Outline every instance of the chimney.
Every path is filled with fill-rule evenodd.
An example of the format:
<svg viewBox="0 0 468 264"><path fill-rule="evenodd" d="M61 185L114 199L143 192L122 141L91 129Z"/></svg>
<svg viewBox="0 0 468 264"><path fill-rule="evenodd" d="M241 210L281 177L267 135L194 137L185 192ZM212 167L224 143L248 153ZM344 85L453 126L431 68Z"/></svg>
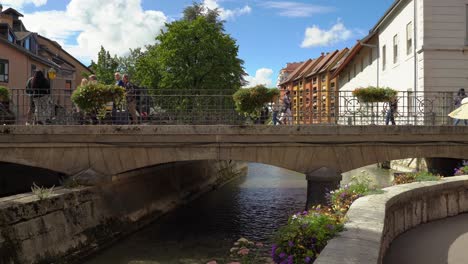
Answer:
<svg viewBox="0 0 468 264"><path fill-rule="evenodd" d="M324 56L325 53L323 52L321 52L321 56Z"/></svg>

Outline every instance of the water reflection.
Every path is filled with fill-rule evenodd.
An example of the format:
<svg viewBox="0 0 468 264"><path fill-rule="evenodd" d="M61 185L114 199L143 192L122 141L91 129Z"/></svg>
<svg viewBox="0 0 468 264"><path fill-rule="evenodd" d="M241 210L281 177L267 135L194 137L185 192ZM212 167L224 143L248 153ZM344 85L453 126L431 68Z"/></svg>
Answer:
<svg viewBox="0 0 468 264"><path fill-rule="evenodd" d="M302 210L306 200L306 183L304 175L274 167L258 164L250 164L248 176L234 181L169 214L147 227L124 240L85 263L90 264L112 263L116 264L141 263L180 263L181 258L185 263L191 263L186 259L206 259L212 257L224 257L228 252L234 241L241 237L245 237L251 240L266 242L277 228L286 223L288 216L292 213Z"/></svg>

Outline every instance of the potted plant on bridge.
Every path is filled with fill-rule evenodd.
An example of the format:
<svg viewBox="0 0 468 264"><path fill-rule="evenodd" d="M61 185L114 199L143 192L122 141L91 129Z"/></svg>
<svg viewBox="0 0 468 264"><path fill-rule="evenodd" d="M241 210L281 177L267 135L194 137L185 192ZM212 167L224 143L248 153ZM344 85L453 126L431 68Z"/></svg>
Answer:
<svg viewBox="0 0 468 264"><path fill-rule="evenodd" d="M236 108L237 111L252 120L258 120L260 117L260 121L265 121L266 115L268 111L266 111L268 103L272 102L275 97L279 96L279 90L275 88L267 88L263 85L259 85L249 88L243 88L238 90L233 96Z"/></svg>
<svg viewBox="0 0 468 264"><path fill-rule="evenodd" d="M14 123L15 118L13 113L11 112L9 107L10 103L10 92L8 88L4 86L0 86L0 122L3 124L10 124Z"/></svg>
<svg viewBox="0 0 468 264"><path fill-rule="evenodd" d="M113 85L106 85L98 83L89 83L79 87L72 93L71 99L76 105L80 111L87 115L87 118L92 120L92 122L101 120L105 117L106 113L106 104L109 102L116 102L118 105L125 97L125 88Z"/></svg>
<svg viewBox="0 0 468 264"><path fill-rule="evenodd" d="M364 105L364 108L361 107L360 112L366 117L370 117L371 124L374 124L374 118L379 115L380 112L379 107L379 103L385 102L389 102L393 98L397 96L398 91L387 87L386 88L369 86L365 88L359 88L355 89L352 93L358 100L362 104ZM376 109L374 112L374 107Z"/></svg>

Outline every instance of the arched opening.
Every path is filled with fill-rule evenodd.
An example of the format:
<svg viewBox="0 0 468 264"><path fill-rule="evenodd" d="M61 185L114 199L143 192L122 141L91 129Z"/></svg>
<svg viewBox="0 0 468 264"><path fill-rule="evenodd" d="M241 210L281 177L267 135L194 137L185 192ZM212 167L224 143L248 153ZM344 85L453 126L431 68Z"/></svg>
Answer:
<svg viewBox="0 0 468 264"><path fill-rule="evenodd" d="M60 186L64 178L64 174L41 168L34 167L11 163L0 162L0 197L3 197L31 191L31 187L34 183L39 186L45 187Z"/></svg>

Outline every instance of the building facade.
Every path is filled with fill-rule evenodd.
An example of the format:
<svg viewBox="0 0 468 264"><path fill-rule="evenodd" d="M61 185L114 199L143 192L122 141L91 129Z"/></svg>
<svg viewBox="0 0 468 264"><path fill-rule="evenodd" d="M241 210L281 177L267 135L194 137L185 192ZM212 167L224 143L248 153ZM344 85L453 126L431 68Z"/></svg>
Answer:
<svg viewBox="0 0 468 264"><path fill-rule="evenodd" d="M25 88L27 80L33 75L34 71L39 70L44 71L45 77L52 68L56 73L56 79L51 81L51 92L54 103L59 107L70 108L71 104L69 98L72 92L80 83L82 78L82 74L92 74L91 70L68 53L56 42L46 38L36 33L28 31L20 19L23 15L14 9L10 8L5 11L0 4L0 86L5 86L9 88L12 94L11 107L18 119L23 119L30 106L30 98L25 95Z"/></svg>
<svg viewBox="0 0 468 264"><path fill-rule="evenodd" d="M310 59L300 65L285 79L279 85L283 97L286 90L291 92L293 123L298 124L334 123L337 110L337 103L338 89L336 77L332 77L334 72L347 56L349 50L346 48L340 51L338 50L326 54L322 53L320 57L314 59Z"/></svg>

